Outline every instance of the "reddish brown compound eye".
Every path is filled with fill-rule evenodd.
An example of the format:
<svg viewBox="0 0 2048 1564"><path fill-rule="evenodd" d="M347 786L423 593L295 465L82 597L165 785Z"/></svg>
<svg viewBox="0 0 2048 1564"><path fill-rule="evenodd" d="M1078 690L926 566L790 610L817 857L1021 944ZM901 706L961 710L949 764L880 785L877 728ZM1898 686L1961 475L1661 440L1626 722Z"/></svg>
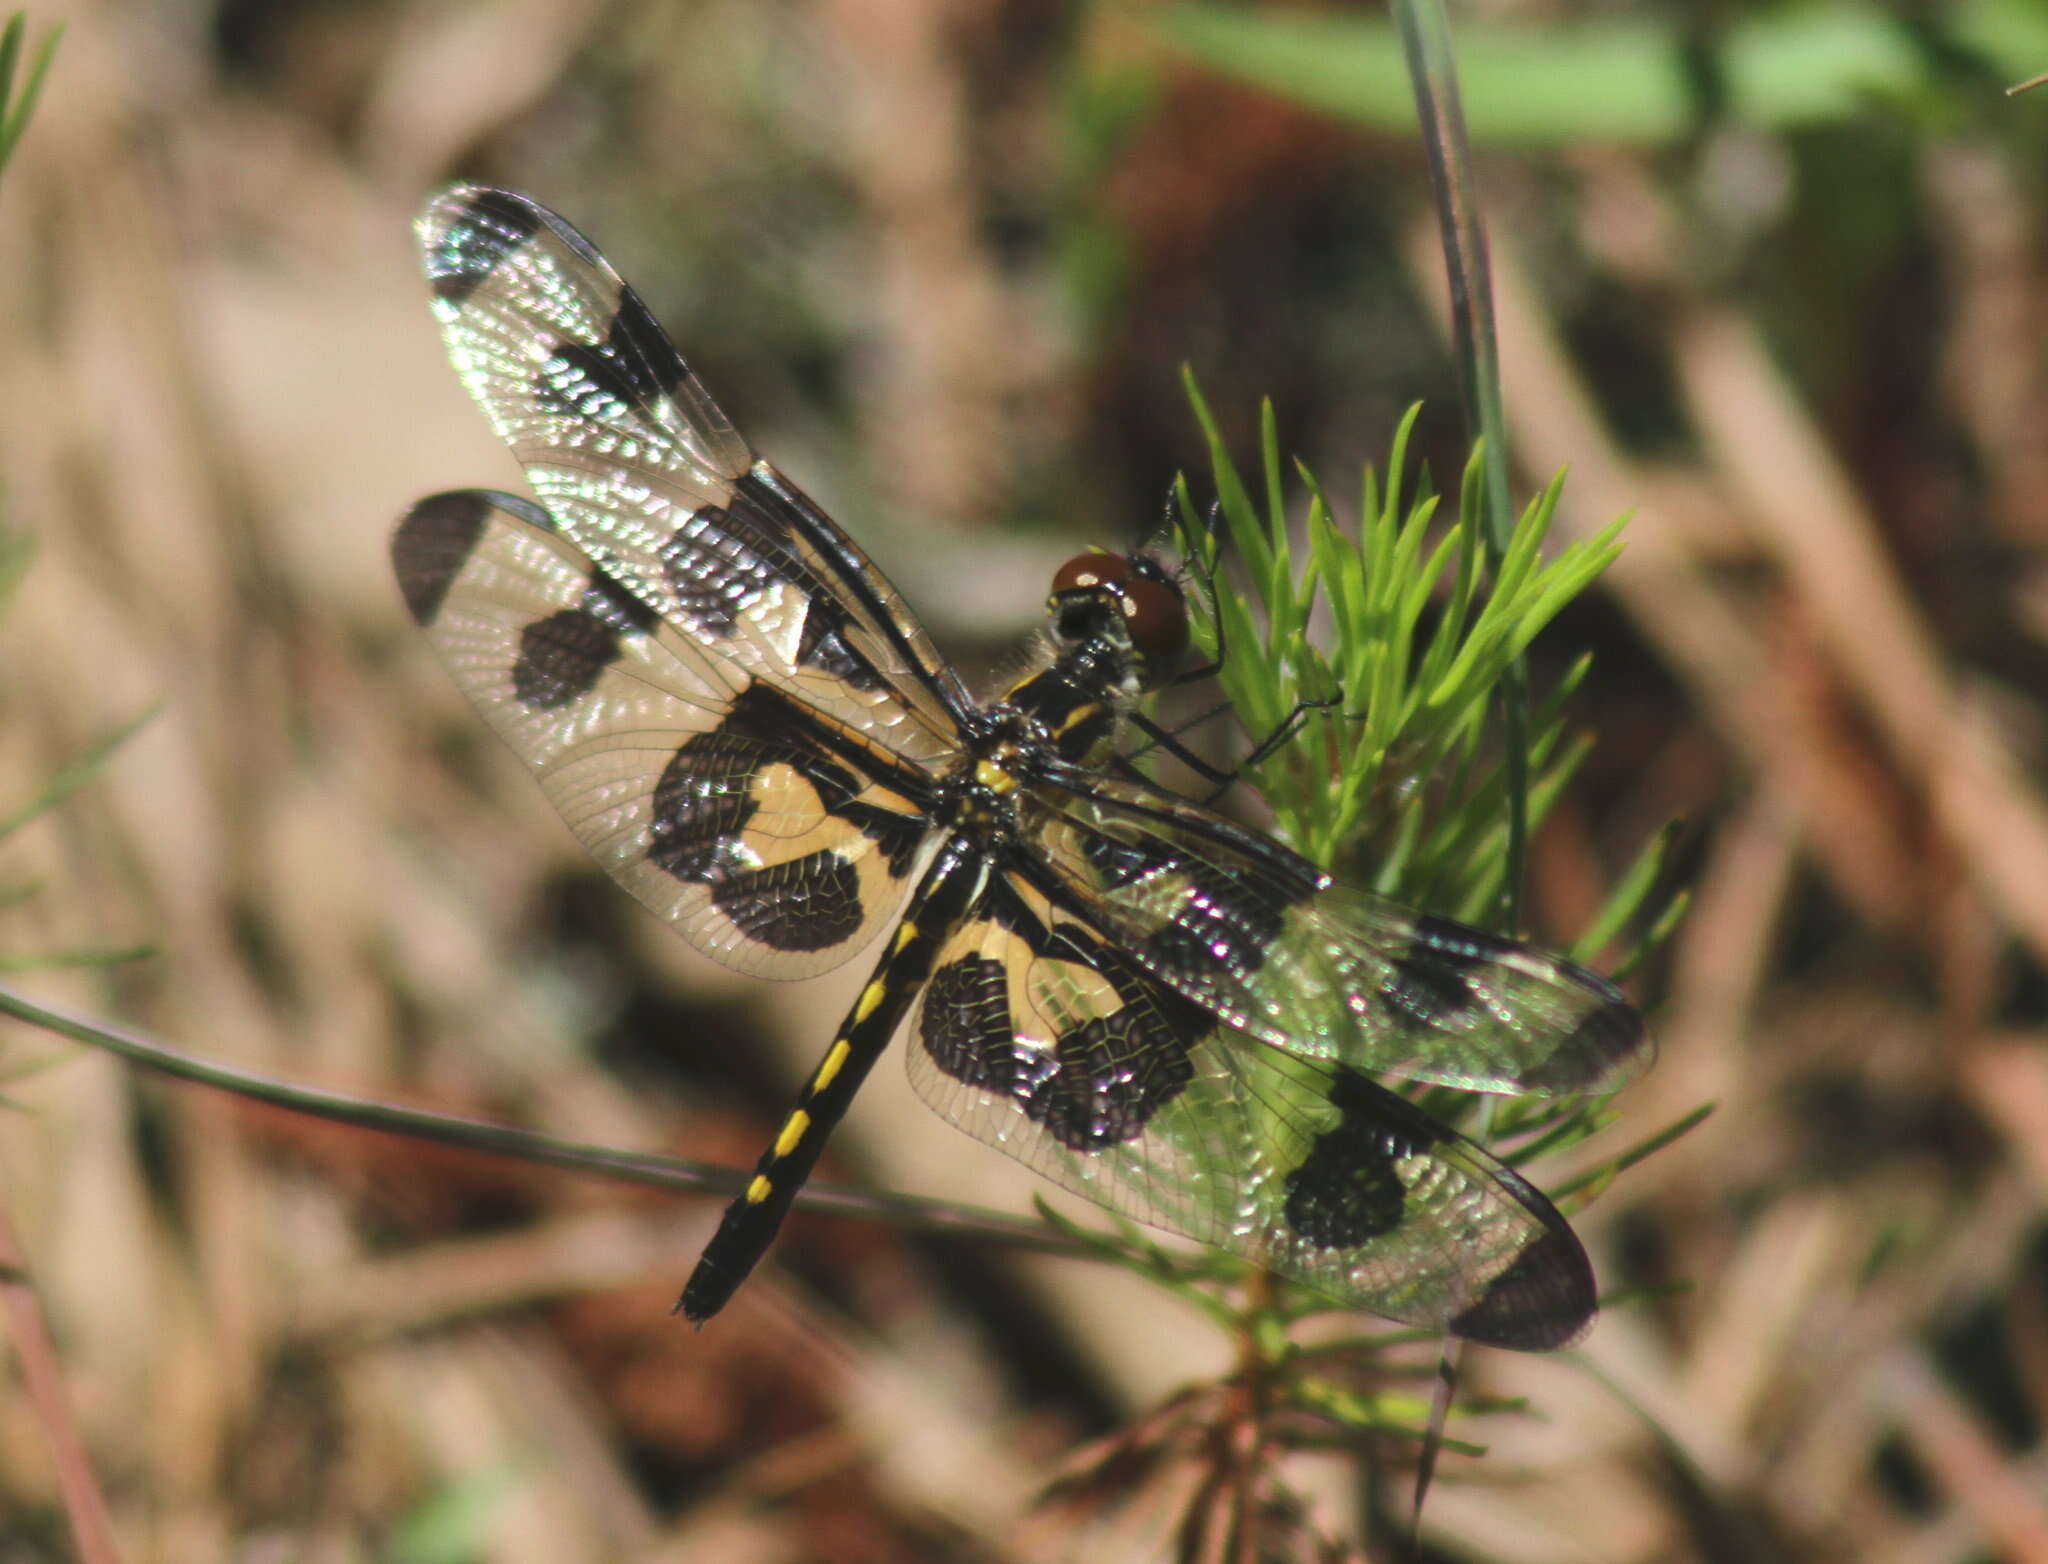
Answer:
<svg viewBox="0 0 2048 1564"><path fill-rule="evenodd" d="M1127 625L1133 647L1148 661L1168 664L1184 650L1189 636L1184 598L1159 566L1147 557L1093 552L1072 558L1057 571L1052 582L1052 597L1079 591L1098 591L1113 597Z"/></svg>
<svg viewBox="0 0 2048 1564"><path fill-rule="evenodd" d="M1092 551L1071 558L1057 570L1050 589L1055 596L1067 592L1105 586L1117 589L1130 572L1129 562L1120 555Z"/></svg>
<svg viewBox="0 0 2048 1564"><path fill-rule="evenodd" d="M1181 593L1171 582L1133 570L1118 587L1134 648L1148 660L1165 665L1178 658L1188 645L1189 629L1186 603Z"/></svg>

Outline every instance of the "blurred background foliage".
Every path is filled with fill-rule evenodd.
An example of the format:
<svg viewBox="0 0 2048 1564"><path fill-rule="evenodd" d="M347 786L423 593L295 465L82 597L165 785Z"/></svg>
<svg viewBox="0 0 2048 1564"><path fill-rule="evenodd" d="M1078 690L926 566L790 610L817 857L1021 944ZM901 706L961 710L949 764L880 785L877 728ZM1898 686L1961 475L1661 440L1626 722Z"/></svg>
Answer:
<svg viewBox="0 0 2048 1564"><path fill-rule="evenodd" d="M6 840L0 951L40 992L276 1073L624 1144L749 1164L860 972L780 990L708 966L602 881L429 659L385 577L388 524L420 492L516 477L442 361L407 226L426 191L461 174L530 190L601 240L759 445L848 523L971 670L1002 667L1066 552L1148 532L1176 470L1206 466L1178 373L1192 364L1228 437L1250 450L1261 396L1336 494L1421 398L1415 446L1450 491L1463 464L1426 185L1385 28L1337 11L992 0L233 0L172 6L68 0L58 64L0 189L0 505L38 554L0 621L0 818L141 712L162 708L89 785ZM1644 840L1682 818L1696 908L1646 985L1664 1059L1622 1105L1639 1128L1715 1100L1716 1116L1577 1215L1608 1287L1691 1287L1608 1315L1584 1349L1553 1361L1471 1355L1474 1390L1531 1398L1541 1417L1458 1420L1491 1455L1447 1458L1424 1525L1436 1557L1511 1560L2048 1559L2048 1050L2048 359L2048 94L2001 95L2048 64L2037 4L1489 4L1457 17L1497 271L1509 426L1528 489L1568 466L1559 542L1636 511L1604 591L1570 609L1533 652L1538 690L1591 649L1577 714L1600 743L1532 846L1531 927L1568 940ZM0 1560L72 1557L59 1486L83 1464L108 1499L112 1556L157 1560L1136 1559L1168 1552L1190 1465L1163 1436L1145 1465L1030 1503L1080 1446L1230 1367L1200 1319L1108 1269L799 1217L770 1267L701 1335L665 1313L717 1207L308 1123L129 1073L7 1026L0 1172L12 1376L59 1375L83 1444L56 1454L34 1397L0 1395ZM1036 1181L927 1114L885 1068L833 1145L834 1176L1022 1208ZM1304 1533L1359 1535L1357 1450L1296 1471ZM102 971L72 958L147 944L161 953ZM27 1280L49 1321L48 1355L23 1324Z"/></svg>

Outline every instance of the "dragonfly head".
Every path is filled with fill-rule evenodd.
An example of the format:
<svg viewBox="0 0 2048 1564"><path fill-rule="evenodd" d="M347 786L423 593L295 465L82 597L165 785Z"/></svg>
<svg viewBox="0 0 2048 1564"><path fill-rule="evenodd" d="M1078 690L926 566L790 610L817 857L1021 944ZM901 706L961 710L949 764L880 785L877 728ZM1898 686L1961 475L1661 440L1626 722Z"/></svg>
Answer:
<svg viewBox="0 0 2048 1564"><path fill-rule="evenodd" d="M1171 573L1152 555L1091 552L1071 558L1055 573L1048 602L1052 635L1064 651L1094 638L1104 638L1128 652L1139 688L1152 689L1169 679L1189 642L1188 612L1184 594Z"/></svg>

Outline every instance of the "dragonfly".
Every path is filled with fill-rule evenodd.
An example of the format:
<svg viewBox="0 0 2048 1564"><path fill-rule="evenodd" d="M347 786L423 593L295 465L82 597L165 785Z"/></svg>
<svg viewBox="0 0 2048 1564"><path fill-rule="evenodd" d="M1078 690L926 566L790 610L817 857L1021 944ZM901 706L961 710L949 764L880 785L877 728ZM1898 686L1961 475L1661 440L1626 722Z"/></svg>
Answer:
<svg viewBox="0 0 2048 1564"><path fill-rule="evenodd" d="M699 1325L720 1311L762 1257L860 1084L899 1033L915 1090L944 1120L1112 1212L1231 1252L1347 1306L1505 1349L1548 1350L1578 1339L1595 1315L1594 1275L1582 1245L1553 1203L1515 1170L1374 1077L1509 1094L1606 1091L1642 1065L1643 1021L1615 985L1562 957L1343 885L1271 837L1142 778L1122 750L1140 698L1170 679L1190 638L1185 584L1153 554L1083 553L1058 570L1031 670L978 700L874 562L798 486L751 450L633 290L569 222L523 194L464 184L433 197L417 224L435 311L456 374L525 470L531 496L470 488L425 497L397 525L391 555L406 607L484 718L524 760L579 841L620 884L707 956L759 978L802 979L835 968L880 938L880 957L747 1184L724 1213L676 1307Z"/></svg>

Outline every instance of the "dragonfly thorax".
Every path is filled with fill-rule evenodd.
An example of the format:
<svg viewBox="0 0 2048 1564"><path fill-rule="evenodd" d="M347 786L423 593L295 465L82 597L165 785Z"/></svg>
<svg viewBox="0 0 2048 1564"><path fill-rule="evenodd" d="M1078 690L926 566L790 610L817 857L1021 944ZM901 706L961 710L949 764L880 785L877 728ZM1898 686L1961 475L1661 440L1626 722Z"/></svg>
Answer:
<svg viewBox="0 0 2048 1564"><path fill-rule="evenodd" d="M1016 685L990 711L1021 722L1032 735L1017 760L1028 769L1032 753L1055 756L1063 762L1092 767L1102 764L1121 731L1123 721L1142 689L1127 636L1115 629L1084 639L1061 650L1051 663Z"/></svg>
<svg viewBox="0 0 2048 1564"><path fill-rule="evenodd" d="M932 798L931 817L950 829L972 831L982 842L993 845L1014 841L1019 823L1019 799L1033 769L1033 756L1049 753L1050 743L1042 727L1004 701L989 708L990 727L940 780Z"/></svg>

